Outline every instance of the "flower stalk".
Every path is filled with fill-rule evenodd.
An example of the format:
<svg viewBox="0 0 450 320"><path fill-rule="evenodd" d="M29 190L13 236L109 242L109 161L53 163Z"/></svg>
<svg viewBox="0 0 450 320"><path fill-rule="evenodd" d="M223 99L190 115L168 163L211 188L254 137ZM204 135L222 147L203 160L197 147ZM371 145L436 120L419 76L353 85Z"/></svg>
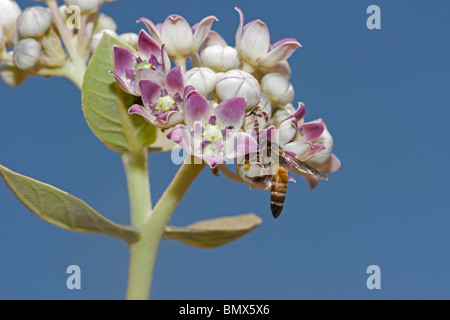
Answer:
<svg viewBox="0 0 450 320"><path fill-rule="evenodd" d="M123 158L128 184L130 199L131 215L132 225L136 227L140 230L141 234L140 238L137 242L130 244L130 261L127 294L126 298L129 300L147 300L150 296L150 291L157 252L160 242L163 236L168 222L173 212L192 183L204 168L205 164L190 164L194 161L184 163L180 168L176 175L152 211L151 206L149 179L147 165L147 155L144 150L141 155L124 155Z"/></svg>

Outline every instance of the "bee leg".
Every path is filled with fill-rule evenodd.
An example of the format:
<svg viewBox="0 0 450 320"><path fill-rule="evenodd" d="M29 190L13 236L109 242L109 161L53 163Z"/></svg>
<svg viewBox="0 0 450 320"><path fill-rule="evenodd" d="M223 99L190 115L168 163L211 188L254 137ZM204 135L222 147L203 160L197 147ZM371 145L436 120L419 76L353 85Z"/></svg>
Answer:
<svg viewBox="0 0 450 320"><path fill-rule="evenodd" d="M211 171L214 176L218 177L220 176L219 172L219 168L217 167L213 168L212 167Z"/></svg>

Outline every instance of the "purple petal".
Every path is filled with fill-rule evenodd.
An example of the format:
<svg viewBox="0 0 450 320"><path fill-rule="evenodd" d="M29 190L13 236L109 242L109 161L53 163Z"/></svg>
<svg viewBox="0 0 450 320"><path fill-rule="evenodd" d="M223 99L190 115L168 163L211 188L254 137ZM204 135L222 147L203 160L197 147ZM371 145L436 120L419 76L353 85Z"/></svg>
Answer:
<svg viewBox="0 0 450 320"><path fill-rule="evenodd" d="M273 67L282 61L287 60L293 53L297 48L301 47L301 44L297 40L290 38L285 39L281 40L276 43L272 45L272 49L262 58L259 64L267 68Z"/></svg>
<svg viewBox="0 0 450 320"><path fill-rule="evenodd" d="M214 111L214 116L216 116L216 120L217 124L219 124L221 128L225 128L231 126L237 129L241 128L243 124L245 115L245 108L246 102L244 98L240 97L236 97L225 100L218 105Z"/></svg>
<svg viewBox="0 0 450 320"><path fill-rule="evenodd" d="M128 112L131 116L131 114L136 114L140 115L145 118L146 121L150 123L154 124L155 117L145 108L143 106L136 104L135 104L129 108Z"/></svg>
<svg viewBox="0 0 450 320"><path fill-rule="evenodd" d="M151 59L152 55L157 57L161 54L161 49L160 45L143 30L141 30L138 40L138 48L139 56L144 59L148 61Z"/></svg>
<svg viewBox="0 0 450 320"><path fill-rule="evenodd" d="M279 142L277 139L277 130L274 126L270 126L262 131L258 134L258 140L261 141L269 141L279 144Z"/></svg>
<svg viewBox="0 0 450 320"><path fill-rule="evenodd" d="M164 43L161 47L161 55L162 59L163 71L167 74L169 73L171 66L170 58L169 57L167 51L165 47L165 45Z"/></svg>
<svg viewBox="0 0 450 320"><path fill-rule="evenodd" d="M184 82L184 78L183 74L182 67L178 66L173 69L167 74L165 82L165 86L169 94L174 95L177 93L181 94L184 90L185 86Z"/></svg>
<svg viewBox="0 0 450 320"><path fill-rule="evenodd" d="M199 48L208 35L211 28L213 22L219 20L214 16L208 16L201 20L195 27L195 31L193 35L191 46L192 54L198 51Z"/></svg>
<svg viewBox="0 0 450 320"><path fill-rule="evenodd" d="M290 181L296 183L296 181L294 177L288 177L288 181Z"/></svg>
<svg viewBox="0 0 450 320"><path fill-rule="evenodd" d="M184 125L180 124L174 128L167 134L167 138L172 141L179 145L179 146L183 148L183 150L189 154L192 154L191 136L188 129Z"/></svg>
<svg viewBox="0 0 450 320"><path fill-rule="evenodd" d="M159 84L150 80L141 80L139 84L141 92L142 100L145 106L148 107L152 104L156 102L157 102L157 100L161 95L161 90L164 88Z"/></svg>
<svg viewBox="0 0 450 320"><path fill-rule="evenodd" d="M303 137L303 139L309 141L313 141L319 138L322 134L325 128L323 124L319 122L313 122L311 123L307 123L300 125L300 133Z"/></svg>
<svg viewBox="0 0 450 320"><path fill-rule="evenodd" d="M124 76L126 75L126 71L130 69L134 70L135 69L136 59L138 57L136 53L130 49L114 45L113 47L114 63L115 73L120 77Z"/></svg>
<svg viewBox="0 0 450 320"><path fill-rule="evenodd" d="M191 85L187 85L184 89L183 98L186 99L187 99L188 95L193 91L195 91L195 88Z"/></svg>
<svg viewBox="0 0 450 320"><path fill-rule="evenodd" d="M305 114L306 110L305 105L301 102L300 101L298 107L296 111L291 117L295 118L299 123L303 118Z"/></svg>
<svg viewBox="0 0 450 320"><path fill-rule="evenodd" d="M145 80L150 80L154 82L162 85L164 82L164 76L160 73L154 70L145 68L141 68L136 71L135 82L135 90L140 96L141 92L139 86L140 81Z"/></svg>
<svg viewBox="0 0 450 320"><path fill-rule="evenodd" d="M128 93L132 95L139 96L140 94L139 95L130 83L130 85L126 83L123 77L121 77L116 73L112 71L108 72L115 77L117 83L121 89ZM131 81L127 80L127 82L129 82Z"/></svg>
<svg viewBox="0 0 450 320"><path fill-rule="evenodd" d="M180 124L184 121L184 117L183 116L180 112L176 111L167 111L158 116L155 121L155 125L163 129L165 129L173 127L176 125Z"/></svg>
<svg viewBox="0 0 450 320"><path fill-rule="evenodd" d="M151 20L142 17L137 20L137 22L143 22L153 37L158 43L162 45L163 43L160 31L157 26L155 26L153 22Z"/></svg>
<svg viewBox="0 0 450 320"><path fill-rule="evenodd" d="M184 108L185 120L186 125L190 128L193 128L195 122L201 122L203 125L207 123L211 115L211 109L209 104L205 97L204 97L199 93L195 91L192 91L188 94Z"/></svg>
<svg viewBox="0 0 450 320"><path fill-rule="evenodd" d="M225 144L225 155L226 159L230 159L242 157L250 153L258 151L259 147L257 142L253 136L247 133L243 132L237 132L228 139L226 139Z"/></svg>

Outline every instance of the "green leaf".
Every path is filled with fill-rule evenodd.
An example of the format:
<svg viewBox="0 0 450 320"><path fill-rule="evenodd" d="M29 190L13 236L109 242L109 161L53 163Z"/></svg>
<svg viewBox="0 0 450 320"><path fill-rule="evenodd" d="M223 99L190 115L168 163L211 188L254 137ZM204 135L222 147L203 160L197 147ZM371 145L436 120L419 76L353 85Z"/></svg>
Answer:
<svg viewBox="0 0 450 320"><path fill-rule="evenodd" d="M189 245L205 249L209 249L218 247L233 241L249 233L261 223L263 219L252 213L228 217L224 217L201 221L188 226L184 228L170 226L166 227L164 239L169 239L181 241Z"/></svg>
<svg viewBox="0 0 450 320"><path fill-rule="evenodd" d="M140 234L132 227L117 224L105 218L81 200L61 190L49 185L17 173L12 171L7 168L0 165L0 175L14 195L32 212L44 220L61 228L73 231L103 234L115 237L120 238L130 243L136 241Z"/></svg>
<svg viewBox="0 0 450 320"><path fill-rule="evenodd" d="M91 59L85 75L82 90L82 106L85 117L89 126L96 136L111 149L121 153L136 152L156 141L157 128L145 121L143 117L137 116L132 116L128 114L128 108L135 103L135 97L124 92L116 83L115 79L108 71L114 70L112 49L114 45L118 45L132 49L125 44L105 33Z"/></svg>

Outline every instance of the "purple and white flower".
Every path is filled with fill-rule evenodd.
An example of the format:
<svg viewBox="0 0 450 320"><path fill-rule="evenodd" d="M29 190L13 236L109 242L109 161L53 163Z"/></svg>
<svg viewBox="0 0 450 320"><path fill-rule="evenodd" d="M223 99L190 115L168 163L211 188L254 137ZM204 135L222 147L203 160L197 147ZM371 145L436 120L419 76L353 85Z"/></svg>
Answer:
<svg viewBox="0 0 450 320"><path fill-rule="evenodd" d="M189 93L195 89L191 86L185 86L184 79L181 67L176 67L167 74L165 79L162 83L157 81L148 80L144 79L139 82L139 86L141 93L142 100L144 105L135 104L129 108L129 113L143 116L146 121L162 129L166 129L174 126L184 121L183 110L183 106Z"/></svg>
<svg viewBox="0 0 450 320"><path fill-rule="evenodd" d="M244 26L244 15L241 9L235 8L238 12L240 16L240 21L236 36L236 47L242 61L255 68L270 68L275 66L279 63L289 58L296 49L301 46L299 42L292 38L287 38L279 41L272 45L270 43L270 34L267 26L263 21L259 20L252 21Z"/></svg>
<svg viewBox="0 0 450 320"><path fill-rule="evenodd" d="M138 19L138 22L143 22L155 40L161 45L165 44L169 56L173 58L188 57L196 53L208 35L212 24L217 18L214 16L208 16L203 19L192 27L189 24L182 16L174 14L167 17L165 21L156 25L150 20L146 18L142 18Z"/></svg>
<svg viewBox="0 0 450 320"><path fill-rule="evenodd" d="M298 109L289 117L279 124L280 134L280 145L285 152L289 152L298 159L306 162L324 174L337 171L340 167L340 160L332 153L333 145L333 138L328 130L324 121L320 119L305 123L303 118L305 114L305 107L303 103L299 103ZM309 176L304 176L310 184L311 188L317 186L319 180L315 177Z"/></svg>
<svg viewBox="0 0 450 320"><path fill-rule="evenodd" d="M228 99L222 102L213 110L205 97L195 91L189 91L184 107L185 124L179 124L167 134L168 138L179 145L187 153L202 159L212 168L227 161L258 150L258 145L256 141L250 134L243 132L241 128L244 122L245 110L245 99L238 97Z"/></svg>
<svg viewBox="0 0 450 320"><path fill-rule="evenodd" d="M164 78L170 69L170 61L164 46L159 44L144 31L140 31L137 47L137 52L129 48L118 46L113 46L114 62L114 71L109 71L115 78L120 87L127 93L137 96L141 95L139 84L141 80L151 80L160 83L164 82Z"/></svg>

